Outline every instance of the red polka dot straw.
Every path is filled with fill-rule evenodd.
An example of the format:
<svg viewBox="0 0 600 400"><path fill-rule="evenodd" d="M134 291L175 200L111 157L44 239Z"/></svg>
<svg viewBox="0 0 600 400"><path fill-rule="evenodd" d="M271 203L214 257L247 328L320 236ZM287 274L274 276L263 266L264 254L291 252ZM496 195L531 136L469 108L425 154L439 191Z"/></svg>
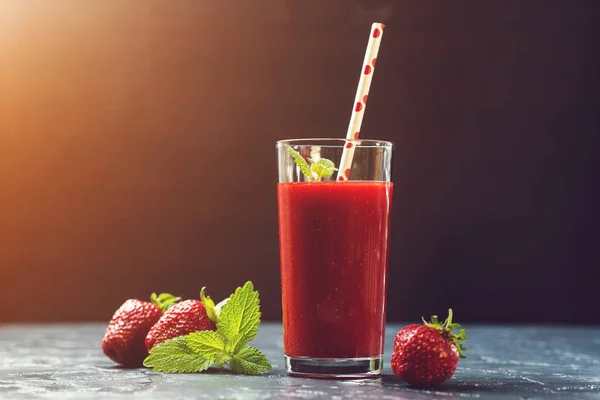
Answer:
<svg viewBox="0 0 600 400"><path fill-rule="evenodd" d="M380 23L373 23L371 29L364 60L362 66L353 109L346 136L347 144L344 146L338 173L337 181L347 181L350 175L352 162L356 146L358 143L359 134L366 106L369 91L375 67L377 57L383 33L384 24Z"/></svg>

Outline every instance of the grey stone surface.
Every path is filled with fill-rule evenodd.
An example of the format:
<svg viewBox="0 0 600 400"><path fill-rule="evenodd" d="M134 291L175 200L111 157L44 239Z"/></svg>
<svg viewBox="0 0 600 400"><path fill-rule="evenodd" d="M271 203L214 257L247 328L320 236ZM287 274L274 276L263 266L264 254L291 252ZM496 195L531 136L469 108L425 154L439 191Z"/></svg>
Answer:
<svg viewBox="0 0 600 400"><path fill-rule="evenodd" d="M507 327L477 326L469 328L468 358L461 361L454 378L434 390L414 390L394 377L388 365L394 334L401 326L389 325L387 330L386 367L381 378L368 380L322 380L288 377L283 369L282 330L279 324L263 324L254 344L266 352L275 369L262 377L241 376L212 372L197 374L159 374L146 369L130 370L118 368L100 352L100 342L106 326L95 324L82 325L6 325L0 327L0 399L101 399L106 398L163 399L384 399L447 399L471 397L486 399L515 398L526 399L559 398L600 399L600 328L566 327Z"/></svg>

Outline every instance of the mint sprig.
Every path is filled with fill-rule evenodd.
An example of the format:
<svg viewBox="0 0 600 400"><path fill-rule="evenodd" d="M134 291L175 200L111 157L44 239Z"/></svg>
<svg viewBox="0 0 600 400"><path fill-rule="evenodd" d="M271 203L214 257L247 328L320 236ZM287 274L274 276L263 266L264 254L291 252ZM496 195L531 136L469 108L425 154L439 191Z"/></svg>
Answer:
<svg viewBox="0 0 600 400"><path fill-rule="evenodd" d="M232 351L237 351L245 344L253 340L257 333L261 315L259 304L259 297L258 292L253 290L253 286L251 282L247 282L242 288L238 288L227 303L223 308L216 323L218 332L226 338Z"/></svg>
<svg viewBox="0 0 600 400"><path fill-rule="evenodd" d="M317 176L317 182L323 178L330 178L334 172L338 170L335 165L331 160L323 158L318 159L320 160L314 160L310 159L311 163L312 163L310 167L312 173Z"/></svg>
<svg viewBox="0 0 600 400"><path fill-rule="evenodd" d="M149 355L144 361L144 365L158 372L201 372L213 366L222 367L228 363L234 373L248 374L252 375L262 373L272 368L266 356L259 350L247 344L256 337L260 320L259 294L254 289L252 282L248 281L243 287L238 288L230 297L215 306L210 297L204 295L204 287L201 293L201 297L210 318L212 314L216 319L217 331L200 331L165 341L151 350Z"/></svg>
<svg viewBox="0 0 600 400"><path fill-rule="evenodd" d="M301 154L292 147L286 144L284 145L303 175L307 177L310 182L312 180L316 181L320 181L324 178L330 178L337 169L332 161L324 158L320 158L317 160L309 159L310 165L308 163Z"/></svg>
<svg viewBox="0 0 600 400"><path fill-rule="evenodd" d="M265 371L265 368L272 369L267 358L264 354L254 347L245 344L235 355L230 362L230 366L235 373L239 373L255 375L259 374Z"/></svg>
<svg viewBox="0 0 600 400"><path fill-rule="evenodd" d="M231 359L231 355L226 350L226 340L222 335L215 331L200 331L198 332L190 333L186 339L188 347L198 354L200 354L205 358L213 361L216 366L221 367Z"/></svg>
<svg viewBox="0 0 600 400"><path fill-rule="evenodd" d="M154 367L154 370L167 373L187 373L201 371L208 369L215 362L201 356L188 346L186 338L183 336L165 341L160 344L151 351L149 356L144 361L144 365L148 367Z"/></svg>
<svg viewBox="0 0 600 400"><path fill-rule="evenodd" d="M307 162L299 152L294 149L290 146L286 144L285 146L288 152L293 159L297 166L299 167L302 174L309 178L312 178L312 174L309 166Z"/></svg>

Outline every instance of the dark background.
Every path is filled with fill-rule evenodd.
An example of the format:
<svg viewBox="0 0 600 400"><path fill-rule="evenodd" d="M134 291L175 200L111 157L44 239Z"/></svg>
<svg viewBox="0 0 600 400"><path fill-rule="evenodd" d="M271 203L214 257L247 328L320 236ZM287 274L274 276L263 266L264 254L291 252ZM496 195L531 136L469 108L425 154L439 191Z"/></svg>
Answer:
<svg viewBox="0 0 600 400"><path fill-rule="evenodd" d="M280 319L274 142L281 138L344 136L371 22L383 21L386 28L361 135L396 142L388 320L412 320L453 307L460 321L597 323L598 216L597 169L600 18L596 1L449 1L253 0L209 1L111 0L76 2L68 0L1 0L0 9L0 321L48 321L107 320L126 297L147 297L151 291L168 291L195 298L202 285L217 299L250 279L261 292L264 319Z"/></svg>

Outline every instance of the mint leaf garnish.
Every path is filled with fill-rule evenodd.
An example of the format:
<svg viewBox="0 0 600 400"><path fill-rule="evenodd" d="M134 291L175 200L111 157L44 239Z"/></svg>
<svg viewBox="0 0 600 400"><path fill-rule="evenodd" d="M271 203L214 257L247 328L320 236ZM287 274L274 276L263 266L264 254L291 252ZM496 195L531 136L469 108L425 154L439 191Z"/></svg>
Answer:
<svg viewBox="0 0 600 400"><path fill-rule="evenodd" d="M330 178L334 172L338 170L335 165L330 159L321 158L317 161L313 161L315 160L310 159L311 163L310 169L316 176L316 181L319 181L323 178Z"/></svg>
<svg viewBox="0 0 600 400"><path fill-rule="evenodd" d="M253 284L249 280L242 288L238 288L227 303L223 307L217 322L217 329L230 343L232 350L236 350L244 344L253 340L257 333L261 315L260 310L258 292L254 290Z"/></svg>
<svg viewBox="0 0 600 400"><path fill-rule="evenodd" d="M291 156L294 160L296 164L304 175L309 178L312 178L312 174L308 164L301 154L290 146L286 144L286 148Z"/></svg>
<svg viewBox="0 0 600 400"><path fill-rule="evenodd" d="M213 366L222 367L228 362L233 372L247 374L259 374L272 368L266 356L257 349L247 344L256 336L260 322L260 304L258 292L254 290L253 284L249 281L242 287L236 289L235 293L215 306L213 301L201 291L201 298L206 308L216 319L217 331L200 331L165 341L151 350L149 355L144 362L145 366L150 367L159 372L200 372Z"/></svg>
<svg viewBox="0 0 600 400"><path fill-rule="evenodd" d="M216 304L215 308L215 312L217 317L217 319L220 314L223 307L230 299L229 297Z"/></svg>
<svg viewBox="0 0 600 400"><path fill-rule="evenodd" d="M144 361L144 366L148 367L152 367L154 371L159 372L171 373L176 372L183 373L196 372L200 372L205 370L212 366L213 361L207 359L194 351L187 345L185 337L180 337L162 342L151 351L149 356Z"/></svg>
<svg viewBox="0 0 600 400"><path fill-rule="evenodd" d="M230 363L232 370L236 373L241 373L253 375L260 374L273 368L264 354L256 348L245 344L234 356Z"/></svg>
<svg viewBox="0 0 600 400"><path fill-rule="evenodd" d="M320 181L324 178L330 178L337 169L332 161L325 158L320 158L317 160L309 159L310 166L301 154L290 146L285 144L286 148L303 175L307 177L309 182L313 179L316 181Z"/></svg>
<svg viewBox="0 0 600 400"><path fill-rule="evenodd" d="M197 332L191 333L186 336L186 345L195 352L202 355L205 358L214 362L217 366L221 367L222 366L231 359L231 355L225 350L226 346L226 339L216 331L201 331Z"/></svg>

